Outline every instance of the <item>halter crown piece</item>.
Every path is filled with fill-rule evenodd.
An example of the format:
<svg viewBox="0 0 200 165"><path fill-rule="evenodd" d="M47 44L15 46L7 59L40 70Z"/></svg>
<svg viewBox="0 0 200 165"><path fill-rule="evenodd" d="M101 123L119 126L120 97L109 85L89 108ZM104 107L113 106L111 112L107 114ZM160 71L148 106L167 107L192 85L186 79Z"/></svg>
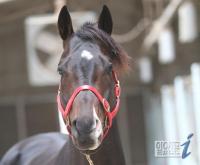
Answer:
<svg viewBox="0 0 200 165"><path fill-rule="evenodd" d="M103 139L104 139L112 125L112 121L113 119L116 115L119 109L120 101L120 94L121 92L120 83L115 72L113 70L112 73L113 79L115 83L114 92L116 98L116 102L115 105L111 111L110 109L110 105L109 103L100 93L95 87L88 85L83 85L76 88L72 94L65 108L64 109L61 103L60 92L60 85L58 90L57 99L58 109L62 114L63 119L66 124L67 129L70 135L71 135L71 127L69 119L69 114L72 108L73 103L76 97L81 91L85 91L88 90L94 93L102 105L104 109L106 117L105 122L106 124L104 128L104 132Z"/></svg>

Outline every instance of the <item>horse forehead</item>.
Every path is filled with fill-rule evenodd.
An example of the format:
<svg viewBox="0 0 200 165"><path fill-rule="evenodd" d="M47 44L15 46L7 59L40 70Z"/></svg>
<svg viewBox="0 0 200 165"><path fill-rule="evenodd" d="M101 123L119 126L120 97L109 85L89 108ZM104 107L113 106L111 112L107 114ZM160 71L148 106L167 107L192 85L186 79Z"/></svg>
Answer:
<svg viewBox="0 0 200 165"><path fill-rule="evenodd" d="M75 51L77 52L74 53L75 57L74 55L74 61L76 64L87 65L92 65L99 64L99 60L101 59L101 51L92 47L83 47L80 49Z"/></svg>
<svg viewBox="0 0 200 165"><path fill-rule="evenodd" d="M73 37L75 38L72 38L70 42L70 46L71 54L77 54L81 55L81 57L88 59L90 59L98 54L102 53L101 52L101 48L99 44L94 42L95 41L87 41L87 40L85 41L77 37Z"/></svg>
<svg viewBox="0 0 200 165"><path fill-rule="evenodd" d="M94 42L80 40L80 39L76 37L70 41L70 50L69 54L71 55L71 61L72 66L76 66L78 65L88 67L101 64L102 62L102 58L103 54L101 50L101 47L96 43L92 43Z"/></svg>
<svg viewBox="0 0 200 165"><path fill-rule="evenodd" d="M91 51L87 50L82 50L81 54L81 58L84 59L88 60L89 61L93 59L94 57L94 55Z"/></svg>

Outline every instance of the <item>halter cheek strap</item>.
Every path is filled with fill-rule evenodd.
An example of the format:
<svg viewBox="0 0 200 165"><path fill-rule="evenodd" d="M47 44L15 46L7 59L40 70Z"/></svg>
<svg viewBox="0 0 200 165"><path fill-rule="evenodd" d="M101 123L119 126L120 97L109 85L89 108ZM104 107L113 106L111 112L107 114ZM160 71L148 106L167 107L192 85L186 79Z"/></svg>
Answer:
<svg viewBox="0 0 200 165"><path fill-rule="evenodd" d="M116 102L115 105L111 111L110 110L110 105L108 101L103 97L95 87L88 85L84 85L80 86L77 88L75 90L72 94L65 108L64 109L61 103L60 92L60 86L59 88L57 98L57 102L59 111L62 113L63 119L66 123L67 128L70 135L71 135L71 126L69 120L69 114L72 108L73 103L76 97L81 91L85 91L88 90L95 94L95 95L103 106L106 117L104 132L103 139L106 136L109 130L112 125L112 121L113 119L116 115L119 109L120 101L120 92L121 94L120 84L116 74L114 71L112 71L113 79L115 83L114 92L116 98Z"/></svg>

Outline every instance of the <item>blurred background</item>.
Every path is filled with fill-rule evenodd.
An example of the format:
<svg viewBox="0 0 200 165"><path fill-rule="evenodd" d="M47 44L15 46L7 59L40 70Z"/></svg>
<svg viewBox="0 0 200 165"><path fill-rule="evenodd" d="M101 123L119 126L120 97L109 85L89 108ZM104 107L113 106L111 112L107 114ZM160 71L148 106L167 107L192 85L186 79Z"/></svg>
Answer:
<svg viewBox="0 0 200 165"><path fill-rule="evenodd" d="M200 0L194 0L91 0L7 0L0 0L0 158L15 143L25 138L38 133L54 131L60 131L59 117L57 112L56 97L59 79L57 72L57 64L62 51L62 43L59 37L56 27L57 17L57 13L62 5L66 3L70 10L75 28L78 28L84 21L95 21L100 11L103 4L107 4L111 11L113 17L114 27L113 38L122 45L132 58L131 68L131 72L126 75L122 78L122 95L121 110L117 117L118 121L119 129L127 165L200 165L200 159L200 44ZM191 154L187 159L175 158L159 158L155 156L155 141L165 141L163 140L185 142L190 133L194 134L191 140L190 150Z"/></svg>

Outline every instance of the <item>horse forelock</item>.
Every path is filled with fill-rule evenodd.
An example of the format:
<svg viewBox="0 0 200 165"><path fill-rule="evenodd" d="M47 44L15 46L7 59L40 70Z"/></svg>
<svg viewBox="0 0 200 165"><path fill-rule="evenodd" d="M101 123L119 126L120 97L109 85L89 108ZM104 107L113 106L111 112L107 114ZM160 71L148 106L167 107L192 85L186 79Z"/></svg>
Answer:
<svg viewBox="0 0 200 165"><path fill-rule="evenodd" d="M75 37L76 36L82 40L91 42L96 43L99 45L104 55L108 57L110 59L114 66L116 71L119 72L126 71L129 67L129 61L130 59L126 52L125 52L119 44L115 42L113 38L108 34L102 30L97 27L97 24L93 23L87 22L75 33Z"/></svg>

